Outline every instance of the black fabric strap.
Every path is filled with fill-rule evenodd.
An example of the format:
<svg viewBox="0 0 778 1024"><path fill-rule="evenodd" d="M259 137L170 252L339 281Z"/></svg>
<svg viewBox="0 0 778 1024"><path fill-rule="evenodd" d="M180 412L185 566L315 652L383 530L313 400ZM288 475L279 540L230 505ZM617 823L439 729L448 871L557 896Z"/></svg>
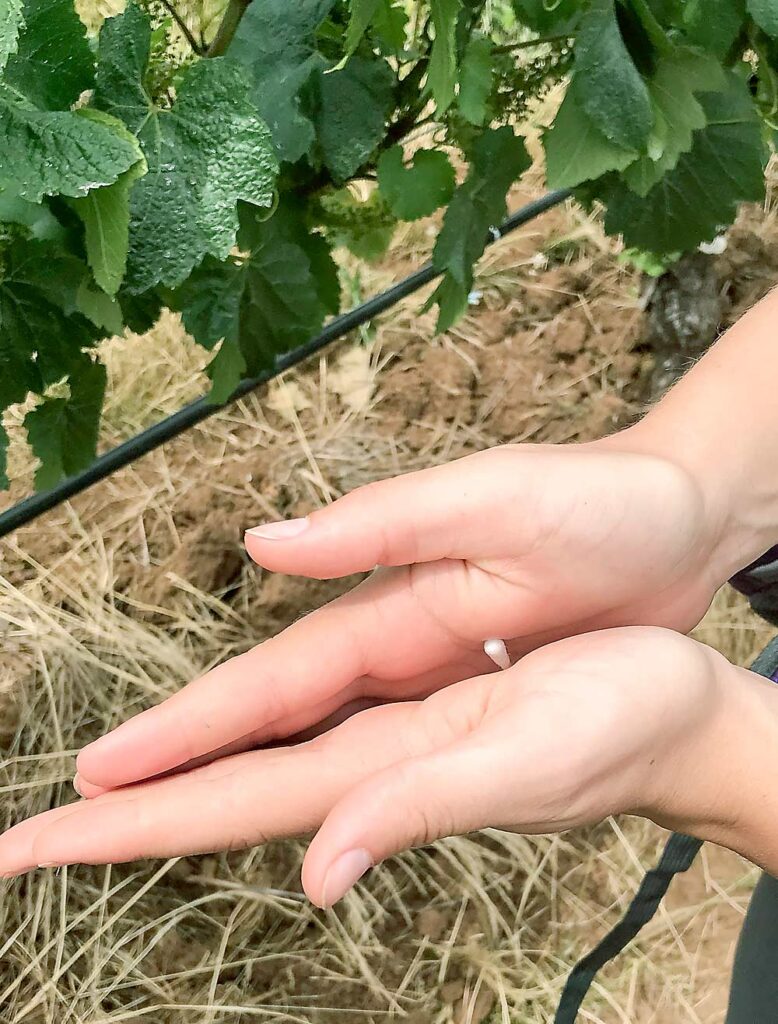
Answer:
<svg viewBox="0 0 778 1024"><path fill-rule="evenodd" d="M622 919L587 956L580 960L568 977L555 1017L555 1024L574 1024L581 1004L599 970L622 951L636 936L645 924L653 918L674 876L689 869L702 845L702 841L676 832L669 838L657 867L646 873L636 894Z"/></svg>
<svg viewBox="0 0 778 1024"><path fill-rule="evenodd" d="M579 1009L598 971L621 952L637 935L644 925L653 918L674 876L689 869L702 845L702 841L680 833L674 833L667 842L658 865L647 872L634 898L622 919L587 956L578 962L567 979L554 1020L554 1024L575 1024ZM752 671L778 682L778 637L760 655L751 667Z"/></svg>

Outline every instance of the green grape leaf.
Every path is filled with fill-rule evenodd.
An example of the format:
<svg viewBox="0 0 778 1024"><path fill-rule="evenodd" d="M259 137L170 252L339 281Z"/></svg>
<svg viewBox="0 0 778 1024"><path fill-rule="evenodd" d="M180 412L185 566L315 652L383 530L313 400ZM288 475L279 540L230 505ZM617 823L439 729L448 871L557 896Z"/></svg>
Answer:
<svg viewBox="0 0 778 1024"><path fill-rule="evenodd" d="M691 43L701 47L721 59L725 57L741 31L745 18L745 0L688 0L683 6L682 19L685 34Z"/></svg>
<svg viewBox="0 0 778 1024"><path fill-rule="evenodd" d="M134 5L122 15L107 22L102 31L95 98L96 107L122 119L131 131L137 131L149 172L135 183L130 196L130 244L127 268L127 289L141 293L161 283L173 288L182 282L206 254L224 260L235 244L238 225L237 202L242 200L268 209L273 203L277 167L269 132L247 97L250 85L240 64L226 57L193 63L182 75L172 109L162 109L145 93L142 76L148 61L151 29L148 17Z"/></svg>
<svg viewBox="0 0 778 1024"><path fill-rule="evenodd" d="M765 191L764 168L766 153L760 123L746 83L733 74L729 74L727 91L702 94L700 100L706 115L707 127L696 133L691 151L681 156L676 166L644 197L638 196L619 180L606 178L598 193L607 206L605 225L609 233L623 235L626 245L660 254L695 249L700 242L712 240L724 226L733 222L739 202L762 200Z"/></svg>
<svg viewBox="0 0 778 1024"><path fill-rule="evenodd" d="M655 106L655 127L651 137L655 147L655 155L643 156L625 171L624 178L637 194L644 196L676 165L680 156L692 149L694 133L704 128L706 123L706 113L694 94L701 92L710 92L725 89L727 82L722 66L713 58L687 50L679 50L658 60L655 71L648 85Z"/></svg>
<svg viewBox="0 0 778 1024"><path fill-rule="evenodd" d="M135 147L113 129L90 119L81 111L39 111L15 99L14 94L4 90L0 84L0 134L5 150L12 158L0 163L0 188L30 202L37 203L46 195L61 194L72 197L85 196L91 189L111 184L136 162Z"/></svg>
<svg viewBox="0 0 778 1024"><path fill-rule="evenodd" d="M430 12L435 35L431 50L428 74L428 86L436 105L438 117L447 110L454 98L457 80L456 29L461 0L430 0Z"/></svg>
<svg viewBox="0 0 778 1024"><path fill-rule="evenodd" d="M623 40L616 15L614 0L592 0L591 6L582 18L577 35L575 49L575 72L579 85L578 99L590 119L609 140L627 149L640 150L646 143L653 124L653 114L651 100L646 84L636 68Z"/></svg>
<svg viewBox="0 0 778 1024"><path fill-rule="evenodd" d="M358 56L350 59L343 68L319 77L314 122L322 161L336 180L348 180L372 154L386 134L388 118L393 102L394 76L385 60L369 60Z"/></svg>
<svg viewBox="0 0 778 1024"><path fill-rule="evenodd" d="M130 3L123 14L105 21L99 37L94 103L96 107L123 122L131 133L137 136L155 111L155 106L145 87L145 79L150 61L152 30L149 18L136 3Z"/></svg>
<svg viewBox="0 0 778 1024"><path fill-rule="evenodd" d="M577 79L574 76L552 126L544 133L543 142L546 159L546 173L548 185L555 189L573 187L585 181L592 180L608 172L622 170L634 162L638 155L636 151L625 148L609 140L592 122L580 103Z"/></svg>
<svg viewBox="0 0 778 1024"><path fill-rule="evenodd" d="M271 219L263 222L249 207L242 207L240 245L253 249L258 246L270 248L277 243L289 243L303 253L303 258L310 266L314 282L314 291L320 308L312 319L318 329L326 314L337 314L340 310L340 284L338 268L333 258L331 246L321 233L310 229L298 204L291 198L282 201Z"/></svg>
<svg viewBox="0 0 778 1024"><path fill-rule="evenodd" d="M103 365L84 358L69 376L70 398L48 398L26 415L24 422L31 448L41 463L34 479L37 490L49 489L65 478L87 467L95 458L100 418L106 383L106 371Z"/></svg>
<svg viewBox="0 0 778 1024"><path fill-rule="evenodd" d="M481 127L488 118L488 101L492 92L493 78L493 57L491 41L484 37L474 37L469 42L465 50L460 71L458 106L463 117L472 124Z"/></svg>
<svg viewBox="0 0 778 1024"><path fill-rule="evenodd" d="M325 192L319 197L316 209L317 221L324 229L333 247L344 247L360 259L372 262L381 257L386 251L391 241L396 224L396 218L391 212L384 196L379 190L373 190L366 200L359 199L346 187L338 190Z"/></svg>
<svg viewBox="0 0 778 1024"><path fill-rule="evenodd" d="M564 32L572 28L579 14L580 0L561 0L551 3L546 0L513 0L513 8L517 18L520 22L536 32L544 34L554 34Z"/></svg>
<svg viewBox="0 0 778 1024"><path fill-rule="evenodd" d="M165 305L165 301L158 291L154 289L138 294L133 294L121 288L116 298L121 310L124 325L131 331L137 334L144 334L156 324Z"/></svg>
<svg viewBox="0 0 778 1024"><path fill-rule="evenodd" d="M325 312L334 315L340 313L341 293L339 271L332 254L332 248L324 234L310 228L308 215L300 209L291 197L287 196L281 200L272 218L275 236L293 244L303 251L312 268L317 296ZM243 231L242 238L250 237L247 233L252 227L249 209L242 215ZM264 233L270 232L270 221Z"/></svg>
<svg viewBox="0 0 778 1024"><path fill-rule="evenodd" d="M30 238L41 241L48 241L64 243L67 233L62 225L53 214L47 204L31 203L7 193L0 193L0 224L13 224L23 227Z"/></svg>
<svg viewBox="0 0 778 1024"><path fill-rule="evenodd" d="M370 157L384 135L393 100L394 75L386 61L353 57L335 65L327 62L315 47L315 32L333 5L333 0L309 0L291 7L277 0L256 0L247 11L229 52L251 71L254 84L252 95L260 112L266 117L279 158L292 163L316 150L316 158L330 170L336 179L346 180ZM373 5L354 8L354 19L366 17Z"/></svg>
<svg viewBox="0 0 778 1024"><path fill-rule="evenodd" d="M247 365L240 348L239 342L232 338L225 337L216 355L206 369L207 374L211 381L210 401L215 404L222 404L227 402L235 390L239 382L247 376ZM240 315L239 305L236 309L236 315Z"/></svg>
<svg viewBox="0 0 778 1024"><path fill-rule="evenodd" d="M280 220L278 229L283 231L284 237L303 251L310 265L315 284L315 288L318 299L325 314L338 315L341 307L341 291L339 271L332 254L332 248L328 241L322 234L309 230L299 215L294 215L288 207L282 205L281 210L282 226Z"/></svg>
<svg viewBox="0 0 778 1024"><path fill-rule="evenodd" d="M8 434L0 420L0 491L7 490L10 484L7 473L7 455L9 444Z"/></svg>
<svg viewBox="0 0 778 1024"><path fill-rule="evenodd" d="M351 253L359 259L369 263L378 261L386 254L391 244L396 224L390 224L385 226L378 226L366 229L358 234L353 234L349 237L343 237L339 241L346 245Z"/></svg>
<svg viewBox="0 0 778 1024"><path fill-rule="evenodd" d="M371 23L375 17L379 7L390 2L390 0L351 0L351 14L345 38L346 57L350 56L354 53Z"/></svg>
<svg viewBox="0 0 778 1024"><path fill-rule="evenodd" d="M0 0L0 72L4 68L9 57L16 52L19 33L23 25L22 0ZM2 443L2 435L0 435L0 443Z"/></svg>
<svg viewBox="0 0 778 1024"><path fill-rule="evenodd" d="M19 37L16 53L8 61L4 75L5 81L39 108L46 110L68 110L84 91L90 89L94 82L94 59L86 37L86 30L75 11L72 0L25 0L24 7L25 26Z"/></svg>
<svg viewBox="0 0 778 1024"><path fill-rule="evenodd" d="M404 4L395 0L384 0L384 2L379 6L373 19L373 34L381 46L383 52L387 52L395 55L399 54L405 49L407 36L408 14Z"/></svg>
<svg viewBox="0 0 778 1024"><path fill-rule="evenodd" d="M351 15L345 37L345 56L343 62L349 57L353 55L369 28L374 30L373 34L390 53L396 54L402 51L406 42L407 11L393 0L351 0Z"/></svg>
<svg viewBox="0 0 778 1024"><path fill-rule="evenodd" d="M746 0L746 4L748 12L757 24L761 28L770 36L774 38L778 38L778 0Z"/></svg>
<svg viewBox="0 0 778 1024"><path fill-rule="evenodd" d="M181 311L184 325L198 343L211 350L221 341L221 348L209 371L213 382L212 400L222 402L231 394L244 372L253 377L273 365L277 356L303 343L319 331L326 315L332 308L331 283L322 284L316 277L322 262L321 240L312 244L296 210L282 205L270 219L262 222L251 207L241 204L239 246L244 254L220 263L209 257L174 294L174 306Z"/></svg>
<svg viewBox="0 0 778 1024"><path fill-rule="evenodd" d="M136 162L110 186L92 190L85 198L72 200L72 205L84 223L87 258L96 282L105 293L112 296L116 293L125 275L129 245L130 211L130 193L135 182L147 172L148 168L142 149L135 138L121 122L116 122L118 129L136 149ZM114 122L112 117L101 112L88 110L84 113L103 123Z"/></svg>
<svg viewBox="0 0 778 1024"><path fill-rule="evenodd" d="M308 110L303 103L302 93L314 74L320 74L325 63L315 46L315 33L334 5L335 0L296 0L291 4L286 0L254 0L245 13L228 53L250 71L253 84L251 98L270 129L279 160L293 163L309 153L315 141L315 129Z"/></svg>
<svg viewBox="0 0 778 1024"><path fill-rule="evenodd" d="M95 326L103 331L108 335L120 334L124 327L124 321L122 309L116 298L109 295L100 288L96 286L86 277L80 285L77 297L77 310L90 320Z"/></svg>
<svg viewBox="0 0 778 1024"><path fill-rule="evenodd" d="M105 334L78 311L79 288L88 272L85 264L48 243L33 241L16 241L3 252L3 274L0 278L0 411L15 403L23 401L29 392L40 393L48 386L67 376L82 357L82 350L92 346Z"/></svg>
<svg viewBox="0 0 778 1024"><path fill-rule="evenodd" d="M394 216L401 220L411 221L428 216L450 201L456 186L455 172L446 154L440 151L422 150L415 153L410 164L405 166L403 148L397 145L383 153L378 164L378 174L379 188Z"/></svg>
<svg viewBox="0 0 778 1024"><path fill-rule="evenodd" d="M470 154L470 167L467 179L457 190L445 214L443 225L433 252L433 265L446 275L429 301L439 303L438 331L448 330L465 309L473 283L473 266L485 249L488 230L502 220L505 214L507 192L516 179L530 166L531 161L523 141L515 135L508 125L494 130L488 129L476 139Z"/></svg>

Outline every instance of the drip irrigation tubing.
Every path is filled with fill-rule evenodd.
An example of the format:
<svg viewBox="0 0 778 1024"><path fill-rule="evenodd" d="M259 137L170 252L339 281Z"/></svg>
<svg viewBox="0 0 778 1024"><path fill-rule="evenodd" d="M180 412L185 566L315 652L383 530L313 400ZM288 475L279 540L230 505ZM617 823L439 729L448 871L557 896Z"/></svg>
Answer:
<svg viewBox="0 0 778 1024"><path fill-rule="evenodd" d="M302 345L278 357L274 365L258 376L244 380L224 403L214 403L206 396L201 397L148 429L99 456L85 469L65 479L51 489L32 495L0 514L0 538L30 523L45 513L166 443L310 357L387 310L440 276L441 272L429 262L388 289L326 324L319 334ZM487 247L565 200L572 194L570 190L557 190L523 206L490 232Z"/></svg>

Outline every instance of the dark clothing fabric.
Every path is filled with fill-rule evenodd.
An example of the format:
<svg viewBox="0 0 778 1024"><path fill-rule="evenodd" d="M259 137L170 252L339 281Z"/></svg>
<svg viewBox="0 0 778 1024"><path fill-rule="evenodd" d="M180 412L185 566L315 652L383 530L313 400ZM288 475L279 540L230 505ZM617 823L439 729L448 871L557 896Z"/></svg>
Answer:
<svg viewBox="0 0 778 1024"><path fill-rule="evenodd" d="M725 1024L776 1024L778 1020L778 880L764 874L755 890L746 918L736 953L728 1013Z"/></svg>
<svg viewBox="0 0 778 1024"><path fill-rule="evenodd" d="M756 887L746 918L736 953L726 1024L778 1024L778 880L764 874ZM778 547L775 547L734 578L731 584L748 597L753 609L771 623L778 625ZM778 684L778 644L773 643L763 656L767 660L772 659L765 672Z"/></svg>
<svg viewBox="0 0 778 1024"><path fill-rule="evenodd" d="M770 550L745 569L735 575L731 581L732 586L748 597L754 611L773 624L778 626L778 545Z"/></svg>

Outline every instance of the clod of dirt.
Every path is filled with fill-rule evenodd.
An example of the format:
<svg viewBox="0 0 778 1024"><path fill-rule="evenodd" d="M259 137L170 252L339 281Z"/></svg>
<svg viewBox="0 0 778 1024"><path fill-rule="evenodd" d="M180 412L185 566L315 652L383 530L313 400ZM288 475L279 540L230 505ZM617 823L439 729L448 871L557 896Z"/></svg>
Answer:
<svg viewBox="0 0 778 1024"><path fill-rule="evenodd" d="M496 1000L494 993L490 990L482 987L475 998L466 996L455 1011L454 1024L482 1024L489 1016L494 1008Z"/></svg>
<svg viewBox="0 0 778 1024"><path fill-rule="evenodd" d="M456 978L446 982L440 989L439 993L441 1001L444 1005L453 1005L462 1001L464 997L466 988L465 981L460 978Z"/></svg>
<svg viewBox="0 0 778 1024"><path fill-rule="evenodd" d="M418 934L435 942L443 938L450 928L451 923L447 915L441 911L434 908L426 908L417 915L415 922L415 929Z"/></svg>
<svg viewBox="0 0 778 1024"><path fill-rule="evenodd" d="M571 321L566 318L562 318L553 325L552 341L555 351L562 356L574 356L583 350L588 334L586 323L580 319Z"/></svg>
<svg viewBox="0 0 778 1024"><path fill-rule="evenodd" d="M684 256L657 281L647 307L645 338L657 358L651 381L652 396L657 399L716 339L724 312L721 290L715 258L699 253L692 253Z"/></svg>

